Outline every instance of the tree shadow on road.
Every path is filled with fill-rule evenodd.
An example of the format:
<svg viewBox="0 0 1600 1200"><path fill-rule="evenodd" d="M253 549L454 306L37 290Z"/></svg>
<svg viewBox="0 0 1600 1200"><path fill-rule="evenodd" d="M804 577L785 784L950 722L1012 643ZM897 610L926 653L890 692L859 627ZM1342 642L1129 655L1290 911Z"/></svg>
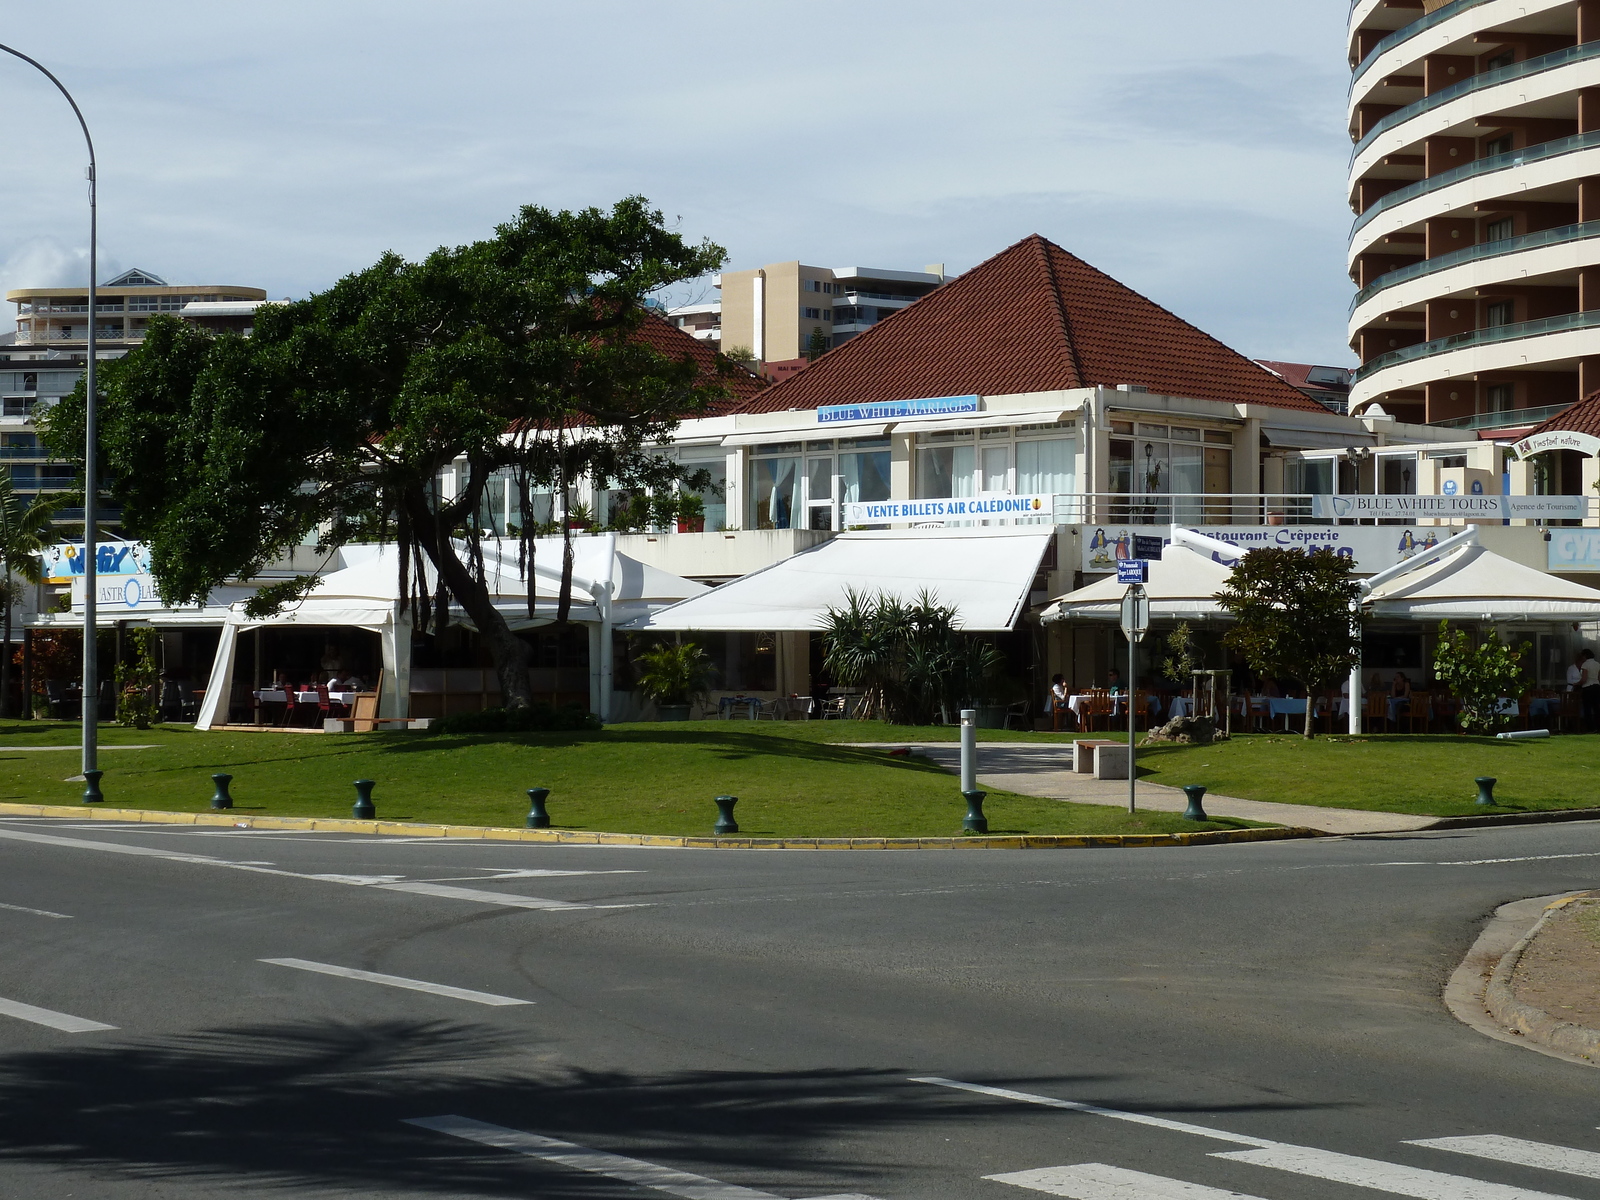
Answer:
<svg viewBox="0 0 1600 1200"><path fill-rule="evenodd" d="M0 1061L0 1161L88 1172L97 1177L298 1190L345 1187L434 1195L592 1198L616 1193L623 1184L403 1125L407 1118L459 1115L779 1192L810 1194L892 1188L881 1165L849 1157L857 1138L921 1126L969 1125L975 1118L1015 1118L1016 1108L1005 1101L908 1082L906 1071L850 1070L645 1073L554 1071L533 1059L543 1048L526 1033L439 1022L311 1022L307 1021L9 1055ZM1104 1079L1053 1080L1049 1088L1105 1086Z"/></svg>

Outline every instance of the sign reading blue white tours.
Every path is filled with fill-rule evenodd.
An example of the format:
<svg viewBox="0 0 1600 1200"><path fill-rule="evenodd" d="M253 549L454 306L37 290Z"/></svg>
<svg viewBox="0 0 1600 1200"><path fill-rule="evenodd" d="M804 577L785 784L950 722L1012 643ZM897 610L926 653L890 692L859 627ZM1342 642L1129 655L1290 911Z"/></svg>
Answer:
<svg viewBox="0 0 1600 1200"><path fill-rule="evenodd" d="M818 424L831 424L896 420L908 418L973 413L979 411L981 401L978 395L866 403L851 405L834 405L818 407L817 411Z"/></svg>
<svg viewBox="0 0 1600 1200"><path fill-rule="evenodd" d="M1471 521L1583 519L1587 511L1587 497L1572 495L1536 495L1532 496L1479 494L1415 495L1384 494L1380 495L1318 495L1313 498L1313 518L1320 519L1445 520L1455 522Z"/></svg>
<svg viewBox="0 0 1600 1200"><path fill-rule="evenodd" d="M1054 495L997 495L962 498L846 503L844 524L848 527L877 525L943 523L1041 518L1054 520Z"/></svg>

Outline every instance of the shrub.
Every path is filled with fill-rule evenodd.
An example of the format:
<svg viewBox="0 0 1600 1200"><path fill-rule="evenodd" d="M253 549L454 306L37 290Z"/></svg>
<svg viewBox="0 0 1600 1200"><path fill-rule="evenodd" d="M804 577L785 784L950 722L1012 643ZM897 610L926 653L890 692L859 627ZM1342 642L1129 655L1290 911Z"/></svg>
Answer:
<svg viewBox="0 0 1600 1200"><path fill-rule="evenodd" d="M524 708L510 709L498 708L455 714L432 722L428 732L445 734L490 733L562 732L599 730L603 726L598 717L578 706L555 707L537 703Z"/></svg>

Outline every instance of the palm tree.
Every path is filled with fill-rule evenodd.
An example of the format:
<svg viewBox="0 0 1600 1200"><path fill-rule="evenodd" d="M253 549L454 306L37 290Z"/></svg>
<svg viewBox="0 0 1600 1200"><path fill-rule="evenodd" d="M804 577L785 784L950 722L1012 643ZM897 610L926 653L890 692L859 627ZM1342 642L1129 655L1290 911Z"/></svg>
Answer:
<svg viewBox="0 0 1600 1200"><path fill-rule="evenodd" d="M11 687L13 610L19 598L20 583L38 584L42 577L41 552L57 539L52 520L55 512L74 498L69 492L23 498L15 493L9 471L0 469L0 605L3 609L0 625L3 630L4 651L0 658L0 717L11 717Z"/></svg>

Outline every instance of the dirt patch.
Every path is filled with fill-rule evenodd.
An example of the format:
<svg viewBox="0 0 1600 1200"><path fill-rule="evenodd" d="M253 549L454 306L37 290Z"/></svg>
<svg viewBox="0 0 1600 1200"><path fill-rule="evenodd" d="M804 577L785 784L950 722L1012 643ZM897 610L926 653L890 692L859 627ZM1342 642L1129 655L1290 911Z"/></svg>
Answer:
<svg viewBox="0 0 1600 1200"><path fill-rule="evenodd" d="M1513 976L1512 987L1518 1000L1543 1010L1558 1020L1600 1031L1600 893L1590 893L1551 913L1542 930L1524 952Z"/></svg>

